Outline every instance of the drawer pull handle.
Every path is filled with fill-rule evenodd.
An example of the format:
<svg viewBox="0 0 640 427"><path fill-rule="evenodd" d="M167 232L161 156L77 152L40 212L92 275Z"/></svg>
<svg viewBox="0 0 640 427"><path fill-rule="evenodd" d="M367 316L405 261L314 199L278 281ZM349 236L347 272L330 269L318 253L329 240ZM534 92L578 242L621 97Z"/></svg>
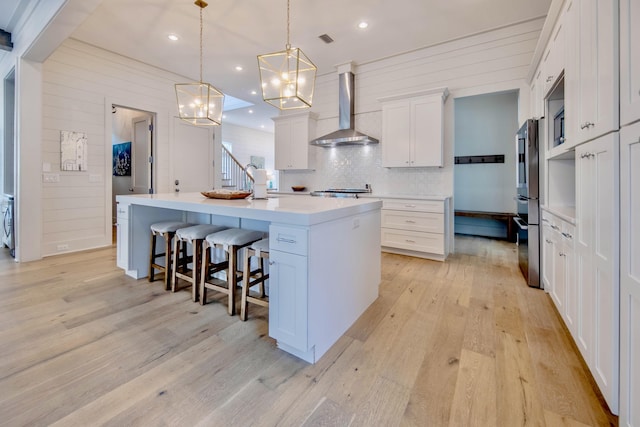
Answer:
<svg viewBox="0 0 640 427"><path fill-rule="evenodd" d="M551 240L547 239L545 239L546 243L550 244L553 242Z"/></svg>
<svg viewBox="0 0 640 427"><path fill-rule="evenodd" d="M404 240L408 243L417 243L413 240L408 239Z"/></svg>
<svg viewBox="0 0 640 427"><path fill-rule="evenodd" d="M288 239L280 237L279 236L276 240L279 242L286 243L294 244L298 242L297 241L293 239Z"/></svg>
<svg viewBox="0 0 640 427"><path fill-rule="evenodd" d="M559 227L555 225L551 225L551 228L555 230L559 230Z"/></svg>
<svg viewBox="0 0 640 427"><path fill-rule="evenodd" d="M414 208L417 206L414 204L405 204L405 207L410 208Z"/></svg>
<svg viewBox="0 0 640 427"><path fill-rule="evenodd" d="M548 219L544 218L541 220L546 223L550 222L549 221Z"/></svg>
<svg viewBox="0 0 640 427"><path fill-rule="evenodd" d="M415 221L411 220L407 220L404 222L411 224L415 224Z"/></svg>
<svg viewBox="0 0 640 427"><path fill-rule="evenodd" d="M572 235L568 233L563 232L562 234L565 238L572 239Z"/></svg>

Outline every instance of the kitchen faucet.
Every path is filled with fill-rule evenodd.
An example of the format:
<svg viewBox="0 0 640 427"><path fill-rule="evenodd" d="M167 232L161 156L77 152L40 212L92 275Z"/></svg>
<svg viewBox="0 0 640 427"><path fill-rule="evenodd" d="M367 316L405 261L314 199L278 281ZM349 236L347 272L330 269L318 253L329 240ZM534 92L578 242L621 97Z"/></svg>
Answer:
<svg viewBox="0 0 640 427"><path fill-rule="evenodd" d="M256 165L252 163L248 163L244 168L246 175L247 175L252 179L245 180L245 186L247 190L252 190L254 179L253 175L249 174L248 169L252 167L253 168L257 171L259 169Z"/></svg>

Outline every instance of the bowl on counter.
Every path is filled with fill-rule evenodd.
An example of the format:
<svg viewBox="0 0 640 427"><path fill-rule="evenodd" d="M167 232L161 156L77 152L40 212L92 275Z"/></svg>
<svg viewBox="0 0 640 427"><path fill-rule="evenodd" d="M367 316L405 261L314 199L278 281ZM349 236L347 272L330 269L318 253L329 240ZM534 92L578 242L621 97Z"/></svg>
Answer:
<svg viewBox="0 0 640 427"><path fill-rule="evenodd" d="M291 187L293 191L298 192L304 191L307 188L304 186L293 186Z"/></svg>

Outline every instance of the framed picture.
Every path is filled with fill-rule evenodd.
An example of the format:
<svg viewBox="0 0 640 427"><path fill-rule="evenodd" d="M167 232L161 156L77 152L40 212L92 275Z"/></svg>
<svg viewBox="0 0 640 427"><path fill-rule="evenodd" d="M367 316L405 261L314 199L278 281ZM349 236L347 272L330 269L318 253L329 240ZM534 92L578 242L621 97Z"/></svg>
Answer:
<svg viewBox="0 0 640 427"><path fill-rule="evenodd" d="M262 156L250 156L250 163L255 165L258 169L264 169L265 163L265 158Z"/></svg>
<svg viewBox="0 0 640 427"><path fill-rule="evenodd" d="M123 143L115 144L112 146L113 154L113 176L131 176L131 142L125 142Z"/></svg>
<svg viewBox="0 0 640 427"><path fill-rule="evenodd" d="M62 171L87 171L88 165L88 151L87 134L82 132L66 131L60 131L61 168Z"/></svg>

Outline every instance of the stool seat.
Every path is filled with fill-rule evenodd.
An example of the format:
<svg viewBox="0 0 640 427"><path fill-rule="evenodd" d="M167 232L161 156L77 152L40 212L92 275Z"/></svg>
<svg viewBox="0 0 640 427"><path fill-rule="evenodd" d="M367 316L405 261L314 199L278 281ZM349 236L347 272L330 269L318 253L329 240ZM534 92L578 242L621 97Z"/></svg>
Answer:
<svg viewBox="0 0 640 427"><path fill-rule="evenodd" d="M179 221L165 221L155 223L150 225L151 234L149 262L149 269L148 280L152 283L155 279L155 271L158 270L164 272L164 277L165 289L169 290L171 286L172 274L172 241L175 235L177 229L190 226L193 224ZM164 252L158 253L156 249L157 236L161 236L164 240ZM164 257L164 264L160 264L155 260Z"/></svg>
<svg viewBox="0 0 640 427"><path fill-rule="evenodd" d="M207 243L221 245L225 248L229 246L245 246L262 238L264 233L257 231L234 228L231 228L211 234L206 237Z"/></svg>
<svg viewBox="0 0 640 427"><path fill-rule="evenodd" d="M150 227L153 232L162 233L172 232L175 233L179 229L189 227L193 225L193 224L183 222L175 221L165 221L152 224Z"/></svg>
<svg viewBox="0 0 640 427"><path fill-rule="evenodd" d="M176 231L176 235L183 240L187 241L191 241L197 239L201 240L205 238L210 234L218 232L227 228L222 226L207 224L201 224L199 225L195 225L185 228L181 228Z"/></svg>
<svg viewBox="0 0 640 427"><path fill-rule="evenodd" d="M203 242L202 261L202 271L200 283L201 304L206 304L206 293L207 289L218 291L227 295L228 314L234 315L236 310L236 288L239 280L237 268L238 264L237 260L239 250L263 238L264 232L237 228L230 228L225 230L207 235ZM218 263L211 263L211 248L223 249L226 253L226 257L225 261ZM213 274L222 271L226 271L226 282L220 280L212 276Z"/></svg>
<svg viewBox="0 0 640 427"><path fill-rule="evenodd" d="M256 304L265 307L269 307L269 298L265 291L265 282L269 277L264 268L264 259L269 259L269 239L265 238L255 242L248 247L246 251L244 261L241 306L241 310L240 317L242 321L246 321L248 313L248 303ZM257 257L259 262L258 268L252 272L250 265L251 257ZM250 288L259 284L259 294L250 295Z"/></svg>
<svg viewBox="0 0 640 427"><path fill-rule="evenodd" d="M198 224L176 230L174 245L173 270L173 275L172 292L177 291L178 278L188 281L192 288L192 297L193 301L198 301L199 297L199 285L201 270L201 261L202 243L207 235L218 232L227 228L219 225L205 224ZM180 243L192 244L193 255L182 260L180 266L178 265L177 248ZM192 268L187 267L190 262L192 263Z"/></svg>

